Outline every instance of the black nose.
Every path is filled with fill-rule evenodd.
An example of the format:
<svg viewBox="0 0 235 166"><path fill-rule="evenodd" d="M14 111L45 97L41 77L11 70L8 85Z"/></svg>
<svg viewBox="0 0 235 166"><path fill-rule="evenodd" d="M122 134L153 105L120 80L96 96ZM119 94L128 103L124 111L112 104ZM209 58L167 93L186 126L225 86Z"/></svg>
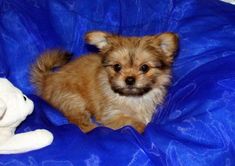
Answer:
<svg viewBox="0 0 235 166"><path fill-rule="evenodd" d="M126 77L125 81L127 85L134 85L135 83L135 78L130 76Z"/></svg>

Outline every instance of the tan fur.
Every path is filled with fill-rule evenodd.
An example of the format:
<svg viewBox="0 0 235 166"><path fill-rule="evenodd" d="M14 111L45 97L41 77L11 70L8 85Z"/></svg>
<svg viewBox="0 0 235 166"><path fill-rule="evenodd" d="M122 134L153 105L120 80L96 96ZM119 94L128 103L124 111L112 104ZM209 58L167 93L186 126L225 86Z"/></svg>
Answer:
<svg viewBox="0 0 235 166"><path fill-rule="evenodd" d="M126 125L130 125L140 132L143 132L146 125L151 119L155 109L163 100L166 93L166 89L170 82L171 73L170 69L174 54L177 49L178 40L176 35L172 33L164 33L159 35L140 37L130 37L118 36L104 32L97 31L86 34L86 41L90 44L94 45L100 49L99 53L82 56L66 64L65 64L70 57L68 52L57 50L52 50L41 55L32 69L32 82L36 85L39 95L61 111L71 122L77 124L85 133L91 130L97 126L90 120L93 116L97 122L105 126L115 129L121 128ZM127 85L124 80L130 76L136 79L134 85ZM140 70L143 64L149 65L149 69L146 73ZM121 70L117 72L113 69L115 64L121 65ZM60 70L52 72L52 69L57 66L61 66Z"/></svg>

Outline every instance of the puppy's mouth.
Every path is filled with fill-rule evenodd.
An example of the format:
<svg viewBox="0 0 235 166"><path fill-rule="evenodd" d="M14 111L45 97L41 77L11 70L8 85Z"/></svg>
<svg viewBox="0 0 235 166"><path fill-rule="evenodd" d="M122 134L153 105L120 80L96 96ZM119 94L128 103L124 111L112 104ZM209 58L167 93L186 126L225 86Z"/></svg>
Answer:
<svg viewBox="0 0 235 166"><path fill-rule="evenodd" d="M112 87L112 90L116 93L117 93L122 96L141 96L149 92L152 88L150 87L145 87L139 88L130 86L126 87L114 87L116 86Z"/></svg>

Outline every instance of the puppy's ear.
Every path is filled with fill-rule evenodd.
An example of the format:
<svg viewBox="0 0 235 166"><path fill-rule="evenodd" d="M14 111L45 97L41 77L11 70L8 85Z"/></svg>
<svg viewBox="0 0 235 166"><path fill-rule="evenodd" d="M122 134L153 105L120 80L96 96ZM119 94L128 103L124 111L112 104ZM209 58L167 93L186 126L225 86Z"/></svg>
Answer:
<svg viewBox="0 0 235 166"><path fill-rule="evenodd" d="M157 36L155 36L152 38L153 42L152 40L153 45L151 46L158 48L156 49L160 49L163 54L169 58L174 56L176 51L177 51L178 47L178 37L177 35L173 33L167 32L168 33L163 33Z"/></svg>
<svg viewBox="0 0 235 166"><path fill-rule="evenodd" d="M88 32L85 36L85 40L88 44L93 45L100 49L101 49L108 45L108 37L113 36L110 34L105 32L99 31L95 31L91 32Z"/></svg>
<svg viewBox="0 0 235 166"><path fill-rule="evenodd" d="M6 109L6 105L4 101L0 98L0 121L2 119L5 113L7 108Z"/></svg>

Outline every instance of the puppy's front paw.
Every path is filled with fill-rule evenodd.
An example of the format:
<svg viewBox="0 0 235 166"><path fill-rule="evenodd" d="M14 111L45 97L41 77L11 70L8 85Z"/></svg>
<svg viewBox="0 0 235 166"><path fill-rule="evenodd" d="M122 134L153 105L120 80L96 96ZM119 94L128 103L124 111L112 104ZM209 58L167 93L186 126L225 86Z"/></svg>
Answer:
<svg viewBox="0 0 235 166"><path fill-rule="evenodd" d="M144 123L140 122L135 122L134 124L133 122L133 126L139 133L143 133L145 129L146 125Z"/></svg>
<svg viewBox="0 0 235 166"><path fill-rule="evenodd" d="M91 131L92 130L97 127L96 125L91 123L92 124L86 125L81 125L79 126L81 130L85 133L87 133Z"/></svg>
<svg viewBox="0 0 235 166"><path fill-rule="evenodd" d="M33 139L36 139L37 144L41 145L42 146L46 146L51 144L53 140L53 134L47 130L43 129L38 129L34 131L33 130L35 138Z"/></svg>

